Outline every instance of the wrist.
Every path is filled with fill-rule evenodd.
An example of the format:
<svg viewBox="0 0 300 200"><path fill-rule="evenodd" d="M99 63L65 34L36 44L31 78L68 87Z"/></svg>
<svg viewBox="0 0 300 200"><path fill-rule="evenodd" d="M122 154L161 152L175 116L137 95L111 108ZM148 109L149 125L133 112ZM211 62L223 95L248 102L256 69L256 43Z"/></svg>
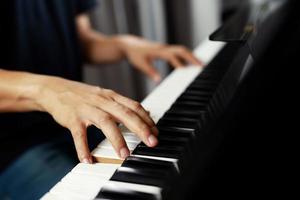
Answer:
<svg viewBox="0 0 300 200"><path fill-rule="evenodd" d="M130 44L134 42L135 40L136 42L137 37L132 35L121 35L119 36L114 37L114 39L112 39L116 42L115 43L120 51L125 58L127 55L128 49L130 46Z"/></svg>
<svg viewBox="0 0 300 200"><path fill-rule="evenodd" d="M32 108L28 108L31 110L40 111L46 111L44 105L43 105L41 100L44 98L42 94L43 92L44 94L45 86L45 80L46 76L40 75L30 74L28 73L24 78L26 84L25 84L19 88L21 98L24 102L28 102L28 105Z"/></svg>

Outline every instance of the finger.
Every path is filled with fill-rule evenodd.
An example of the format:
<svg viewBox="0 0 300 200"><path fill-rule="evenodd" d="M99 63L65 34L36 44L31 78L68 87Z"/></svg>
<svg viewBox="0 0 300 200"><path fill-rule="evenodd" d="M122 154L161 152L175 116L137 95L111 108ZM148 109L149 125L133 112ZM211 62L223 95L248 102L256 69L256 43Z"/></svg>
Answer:
<svg viewBox="0 0 300 200"><path fill-rule="evenodd" d="M127 145L118 127L117 126L114 118L104 111L95 107L91 106L87 106L84 108L85 112L81 115L86 119L88 119L87 124L96 126L98 128L102 130L104 134L110 142L112 145L115 151L120 158L124 159L129 156L129 151L127 147Z"/></svg>
<svg viewBox="0 0 300 200"><path fill-rule="evenodd" d="M171 64L174 68L180 68L184 66L184 64L180 61L181 60L177 58L174 52L170 52L172 53L162 53L158 55L159 58L164 60Z"/></svg>
<svg viewBox="0 0 300 200"><path fill-rule="evenodd" d="M105 89L100 90L102 91L98 90L99 91L98 93L100 96L104 94L109 98L106 99L111 99L124 106L127 107L139 115L139 117L151 127L155 126L155 124L151 117L150 118L150 113L144 109L140 103L131 99L121 95L117 93L112 90L106 89ZM97 103L99 103L98 101ZM117 118L116 120L118 120Z"/></svg>
<svg viewBox="0 0 300 200"><path fill-rule="evenodd" d="M124 106L128 107L129 108L139 115L139 117L149 125L149 127L151 127L155 126L155 124L151 117L150 118L149 112L148 112L144 109L140 103L123 96L116 93L112 95L113 99Z"/></svg>
<svg viewBox="0 0 300 200"><path fill-rule="evenodd" d="M181 62L179 58L175 56L172 56L169 61L172 66L176 68L181 68L185 66L185 64Z"/></svg>
<svg viewBox="0 0 300 200"><path fill-rule="evenodd" d="M180 51L177 55L188 63L195 65L198 65L203 66L203 63L193 55L190 51L186 50L182 50L184 51Z"/></svg>
<svg viewBox="0 0 300 200"><path fill-rule="evenodd" d="M98 128L102 130L104 134L110 142L112 145L115 151L120 158L124 159L130 155L130 152L125 141L123 136L120 131L113 119L108 113L98 111L98 115L96 120L92 118L93 122L92 123Z"/></svg>
<svg viewBox="0 0 300 200"><path fill-rule="evenodd" d="M102 103L101 109L106 112L110 114L115 118L116 118L121 121L124 125L134 133L139 136L142 141L146 144L151 147L156 146L158 142L156 137L155 137L157 129L155 128L149 127L135 112L128 108L114 101L108 101Z"/></svg>
<svg viewBox="0 0 300 200"><path fill-rule="evenodd" d="M77 154L79 160L83 163L87 163L91 164L93 162L91 156L90 151L88 145L86 131L86 127L82 124L78 124L72 128L71 131L73 138Z"/></svg>
<svg viewBox="0 0 300 200"><path fill-rule="evenodd" d="M159 73L151 63L150 61L143 61L138 67L137 65L138 69L139 69L146 75L152 79L152 80L156 82L160 82L161 80L160 74Z"/></svg>

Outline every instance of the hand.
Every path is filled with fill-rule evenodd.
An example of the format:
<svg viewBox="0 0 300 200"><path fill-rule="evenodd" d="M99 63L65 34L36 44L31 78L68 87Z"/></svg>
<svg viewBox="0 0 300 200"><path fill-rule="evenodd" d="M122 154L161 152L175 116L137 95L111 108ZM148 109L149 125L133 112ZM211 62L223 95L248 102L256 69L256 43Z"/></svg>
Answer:
<svg viewBox="0 0 300 200"><path fill-rule="evenodd" d="M156 137L158 133L157 129L148 112L137 102L120 95L113 91L81 83L58 78L49 77L43 82L43 86L40 90L41 95L38 102L45 111L51 114L56 121L61 125L69 129L73 137L79 160L86 163L92 163L92 160L88 146L87 139L86 130L88 126L93 125L102 130L113 146L118 155L122 158L126 158L129 154L129 151L125 141L119 129L116 124L118 122L123 123L127 128L140 137L142 141L150 147L156 146L158 142Z"/></svg>
<svg viewBox="0 0 300 200"><path fill-rule="evenodd" d="M153 65L153 61L157 59L165 60L170 63L173 67L177 68L185 66L188 63L195 65L199 65L202 66L202 63L186 48L182 46L163 45L161 44L148 41L147 40L132 36L124 36L120 39L123 45L122 45L124 53L130 63L143 72L156 82L160 82L161 78L158 72Z"/></svg>

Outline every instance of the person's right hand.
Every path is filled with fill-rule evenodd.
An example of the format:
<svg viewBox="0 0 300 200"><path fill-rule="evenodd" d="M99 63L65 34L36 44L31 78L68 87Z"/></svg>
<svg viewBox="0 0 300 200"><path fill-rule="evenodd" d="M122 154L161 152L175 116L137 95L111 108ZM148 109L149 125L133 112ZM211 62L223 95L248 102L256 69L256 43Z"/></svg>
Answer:
<svg viewBox="0 0 300 200"><path fill-rule="evenodd" d="M49 77L44 80L44 83L40 90L40 96L38 102L42 109L43 110L51 114L56 121L61 125L69 129L73 137L78 157L81 162L92 163L92 160L88 146L87 139L86 130L88 126L93 125L102 130L102 131L112 144L115 150L120 157L124 159L129 155L129 151L125 141L116 123L119 122L123 124L140 138L144 143L150 147L157 145L158 141L156 137L158 135L158 131L148 113L139 103L135 101L120 95L113 91L81 83L58 78Z"/></svg>

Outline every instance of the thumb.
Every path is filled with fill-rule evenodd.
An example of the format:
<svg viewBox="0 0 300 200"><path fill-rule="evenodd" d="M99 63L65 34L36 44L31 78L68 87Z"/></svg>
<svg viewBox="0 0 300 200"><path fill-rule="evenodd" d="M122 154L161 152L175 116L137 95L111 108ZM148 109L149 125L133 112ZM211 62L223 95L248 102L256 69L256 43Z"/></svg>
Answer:
<svg viewBox="0 0 300 200"><path fill-rule="evenodd" d="M87 138L86 127L82 125L78 125L78 126L72 129L71 131L73 138L77 154L78 158L81 161L79 162L90 164L93 162L92 159L88 145Z"/></svg>

